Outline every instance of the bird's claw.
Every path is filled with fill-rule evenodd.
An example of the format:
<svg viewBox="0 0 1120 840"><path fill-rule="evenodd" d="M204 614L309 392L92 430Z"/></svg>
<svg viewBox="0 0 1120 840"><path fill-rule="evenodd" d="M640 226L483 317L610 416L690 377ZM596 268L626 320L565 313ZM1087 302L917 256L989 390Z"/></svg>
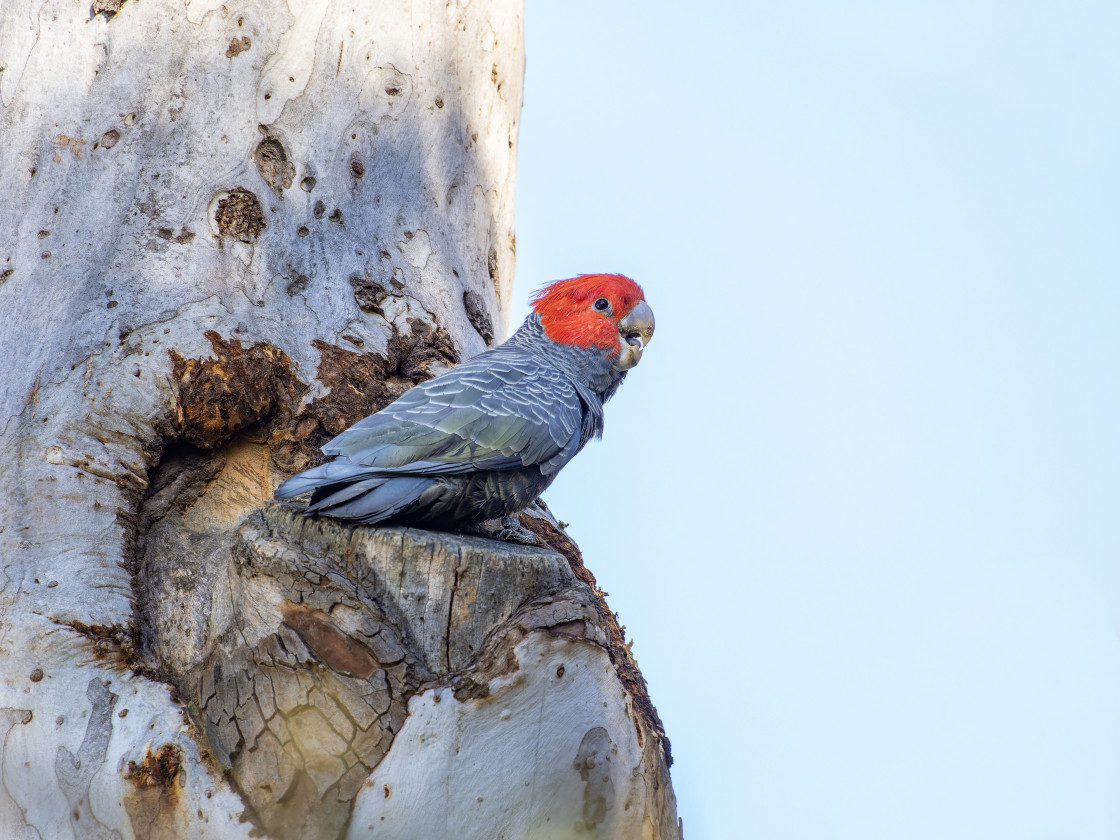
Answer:
<svg viewBox="0 0 1120 840"><path fill-rule="evenodd" d="M518 515L514 514L501 519L491 519L462 528L464 532L478 535L505 542L535 547L547 547L545 543L535 534L521 524Z"/></svg>
<svg viewBox="0 0 1120 840"><path fill-rule="evenodd" d="M499 533L498 538L503 541L534 547L547 547L547 545L541 538L521 524L517 517L511 517L503 522L503 528Z"/></svg>

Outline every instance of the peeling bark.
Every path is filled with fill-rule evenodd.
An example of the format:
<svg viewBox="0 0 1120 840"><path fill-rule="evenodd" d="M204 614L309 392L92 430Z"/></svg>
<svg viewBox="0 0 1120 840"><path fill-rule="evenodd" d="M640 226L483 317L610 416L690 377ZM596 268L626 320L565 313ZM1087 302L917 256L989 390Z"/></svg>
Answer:
<svg viewBox="0 0 1120 840"><path fill-rule="evenodd" d="M531 770L575 798L526 798L524 813L605 837L640 813L644 836L677 837L666 740L611 612L552 522L531 526L565 554L419 531L355 529L302 518L268 501L279 480L317 460L324 441L422 381L502 338L512 283L514 154L522 77L520 6L514 3L413 6L378 2L355 9L326 3L110 2L79 8L54 0L0 3L0 327L0 669L0 826L17 838L309 837L380 836L404 814L402 799L374 795L419 759L413 708L486 716L497 700L545 684L525 656L564 657L548 678L574 684L575 672L597 674L580 689L596 709L560 728L526 717L511 744L555 743L557 759ZM433 803L481 775L447 754L422 772ZM598 726L607 732L609 759L579 741ZM538 829L523 821L506 825L510 838Z"/></svg>

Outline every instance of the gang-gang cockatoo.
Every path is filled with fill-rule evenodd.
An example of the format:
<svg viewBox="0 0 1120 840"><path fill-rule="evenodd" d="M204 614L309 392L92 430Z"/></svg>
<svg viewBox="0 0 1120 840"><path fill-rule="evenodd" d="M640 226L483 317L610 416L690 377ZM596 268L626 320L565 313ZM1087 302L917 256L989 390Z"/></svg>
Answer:
<svg viewBox="0 0 1120 840"><path fill-rule="evenodd" d="M306 511L369 524L387 521L455 528L470 527L484 520L503 519L527 508L592 437L603 434L603 407L638 361L654 330L654 316L639 285L623 275L594 274L552 282L533 296L533 311L510 340L410 390L382 410L354 424L322 448L334 460L292 476L275 491L278 500L314 491Z"/></svg>

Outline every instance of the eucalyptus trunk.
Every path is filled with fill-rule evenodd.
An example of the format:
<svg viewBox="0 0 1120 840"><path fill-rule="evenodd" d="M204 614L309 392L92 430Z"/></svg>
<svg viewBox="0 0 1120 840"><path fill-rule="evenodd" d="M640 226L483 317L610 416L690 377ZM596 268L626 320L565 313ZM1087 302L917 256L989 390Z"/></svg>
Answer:
<svg viewBox="0 0 1120 840"><path fill-rule="evenodd" d="M398 528L354 528L301 516L269 501L278 481L316 461L320 444L414 385L503 338L514 267L513 190L523 67L520 2L430 4L167 0L5 0L0 5L0 592L0 834L17 838L456 837L678 836L666 740L615 620L569 541L542 507L525 517L541 548Z"/></svg>

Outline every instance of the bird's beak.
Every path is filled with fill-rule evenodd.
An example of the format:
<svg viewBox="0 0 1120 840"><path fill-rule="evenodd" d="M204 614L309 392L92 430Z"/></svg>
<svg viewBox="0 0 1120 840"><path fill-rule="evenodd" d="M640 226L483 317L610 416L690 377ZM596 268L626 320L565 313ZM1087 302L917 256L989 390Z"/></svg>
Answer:
<svg viewBox="0 0 1120 840"><path fill-rule="evenodd" d="M651 340L655 326L655 320L651 307L643 300L637 303L618 323L621 342L621 351L618 365L620 369L627 370L635 366L640 360L644 346Z"/></svg>

